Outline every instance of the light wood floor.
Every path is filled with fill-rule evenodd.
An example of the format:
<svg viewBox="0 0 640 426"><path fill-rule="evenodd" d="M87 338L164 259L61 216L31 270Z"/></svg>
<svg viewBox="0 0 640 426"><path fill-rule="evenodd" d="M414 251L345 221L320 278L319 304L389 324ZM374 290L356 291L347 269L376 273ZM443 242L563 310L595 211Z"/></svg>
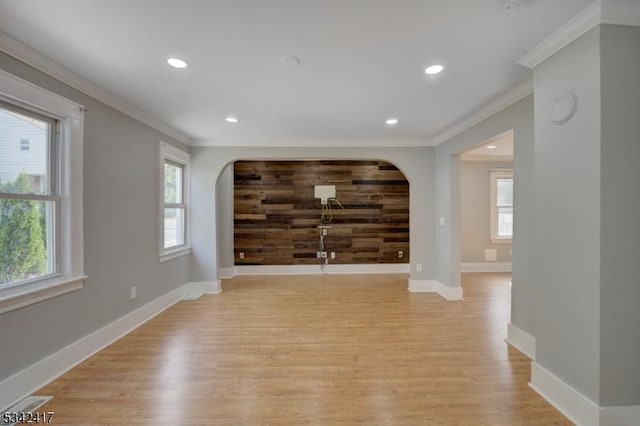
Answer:
<svg viewBox="0 0 640 426"><path fill-rule="evenodd" d="M509 317L509 274L470 274L463 277L465 301L448 302L434 294L409 294L406 277L401 275L268 277L241 277L223 281L223 294L202 296L198 301L182 301L37 392L55 396L43 409L55 411L54 424L245 425L306 424L329 425L357 424L376 425L560 425L572 424L528 387L530 360L503 342Z"/></svg>

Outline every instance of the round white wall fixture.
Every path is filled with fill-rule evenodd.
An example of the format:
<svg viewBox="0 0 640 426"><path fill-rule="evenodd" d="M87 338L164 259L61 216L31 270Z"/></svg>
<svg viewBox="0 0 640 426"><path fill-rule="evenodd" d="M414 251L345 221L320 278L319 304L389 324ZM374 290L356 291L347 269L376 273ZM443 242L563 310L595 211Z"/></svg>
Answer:
<svg viewBox="0 0 640 426"><path fill-rule="evenodd" d="M571 120L577 110L578 100L574 92L569 91L560 95L554 102L551 113L551 119L554 124L559 125L563 125Z"/></svg>

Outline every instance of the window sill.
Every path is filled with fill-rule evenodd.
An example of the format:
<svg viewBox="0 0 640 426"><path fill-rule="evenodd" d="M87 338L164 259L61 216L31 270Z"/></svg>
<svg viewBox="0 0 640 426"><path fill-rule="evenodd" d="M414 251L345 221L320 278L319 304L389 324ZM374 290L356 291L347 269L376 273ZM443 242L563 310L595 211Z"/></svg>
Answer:
<svg viewBox="0 0 640 426"><path fill-rule="evenodd" d="M83 288L84 281L88 276L82 276L74 278L66 279L60 278L21 284L1 289L0 290L0 314L18 309L24 307Z"/></svg>
<svg viewBox="0 0 640 426"><path fill-rule="evenodd" d="M498 244L512 244L512 240L511 238L507 239L498 239L492 238L491 241L491 243Z"/></svg>
<svg viewBox="0 0 640 426"><path fill-rule="evenodd" d="M182 248L167 252L164 253L159 255L159 263L161 263L184 256L189 255L191 252L191 247L184 247L186 248Z"/></svg>

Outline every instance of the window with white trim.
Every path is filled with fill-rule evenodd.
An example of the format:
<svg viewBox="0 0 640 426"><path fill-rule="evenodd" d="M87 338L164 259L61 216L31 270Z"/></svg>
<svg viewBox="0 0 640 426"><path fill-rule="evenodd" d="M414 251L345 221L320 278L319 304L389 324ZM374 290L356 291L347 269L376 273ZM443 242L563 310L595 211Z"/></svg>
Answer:
<svg viewBox="0 0 640 426"><path fill-rule="evenodd" d="M0 153L5 154L0 156L0 258L0 287L53 275L59 272L57 241L56 235L60 233L56 221L60 211L59 183L56 172L58 168L57 143L58 120L0 101ZM29 139L34 139L34 149L23 155L13 156L9 155L11 138L15 136L30 136L26 138L20 138L21 144L26 141L28 150Z"/></svg>
<svg viewBox="0 0 640 426"><path fill-rule="evenodd" d="M160 262L190 253L189 189L190 167L190 154L161 141L160 148L160 184L159 191L161 199L159 221L159 250Z"/></svg>
<svg viewBox="0 0 640 426"><path fill-rule="evenodd" d="M490 225L490 237L492 242L500 242L511 243L513 235L513 170L509 169L492 169L490 172L491 192Z"/></svg>
<svg viewBox="0 0 640 426"><path fill-rule="evenodd" d="M0 70L0 313L12 310L81 288L84 281L82 199L82 155L84 107Z"/></svg>

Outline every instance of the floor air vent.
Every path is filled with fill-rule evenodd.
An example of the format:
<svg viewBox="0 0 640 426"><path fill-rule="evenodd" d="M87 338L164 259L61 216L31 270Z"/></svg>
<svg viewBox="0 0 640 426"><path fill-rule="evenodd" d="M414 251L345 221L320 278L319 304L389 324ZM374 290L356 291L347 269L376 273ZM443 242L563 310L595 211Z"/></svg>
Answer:
<svg viewBox="0 0 640 426"><path fill-rule="evenodd" d="M4 426L27 422L31 423L35 423L35 417L32 417L32 421L29 421L29 416L25 413L32 413L36 412L38 408L42 406L52 399L52 396L30 396L10 407L2 412L2 416L0 419L0 425ZM22 414L23 418L21 419L14 419L14 413L17 416Z"/></svg>

